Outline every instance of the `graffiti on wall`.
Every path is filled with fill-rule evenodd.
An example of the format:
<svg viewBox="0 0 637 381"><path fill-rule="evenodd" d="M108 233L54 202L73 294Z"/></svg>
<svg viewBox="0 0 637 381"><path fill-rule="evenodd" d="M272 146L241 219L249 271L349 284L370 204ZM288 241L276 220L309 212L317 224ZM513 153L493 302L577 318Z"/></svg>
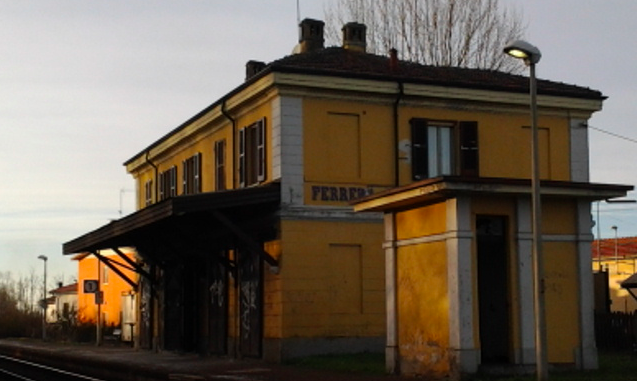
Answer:
<svg viewBox="0 0 637 381"><path fill-rule="evenodd" d="M249 280L241 282L241 317L242 331L244 338L248 338L250 334L252 324L250 317L257 313L258 303L258 280Z"/></svg>
<svg viewBox="0 0 637 381"><path fill-rule="evenodd" d="M220 307L224 306L224 302L225 286L223 280L215 280L209 288L211 299L211 303Z"/></svg>

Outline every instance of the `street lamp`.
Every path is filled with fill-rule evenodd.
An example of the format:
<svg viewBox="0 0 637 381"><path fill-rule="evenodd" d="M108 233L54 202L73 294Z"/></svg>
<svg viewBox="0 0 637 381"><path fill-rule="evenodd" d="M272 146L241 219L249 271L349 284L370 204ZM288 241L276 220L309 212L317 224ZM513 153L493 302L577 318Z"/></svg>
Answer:
<svg viewBox="0 0 637 381"><path fill-rule="evenodd" d="M47 273L47 262L48 258L44 255L40 255L37 259L43 260L44 266L43 292L42 305L43 312L42 317L42 338L45 342L46 338L46 321L47 303L46 299L47 299L46 295Z"/></svg>
<svg viewBox="0 0 637 381"><path fill-rule="evenodd" d="M532 172L531 176L532 190L533 248L532 247L534 284L534 306L536 353L536 366L537 380L542 381L548 380L545 308L544 304L542 243L541 226L541 206L539 160L539 146L537 120L537 91L535 65L540 61L541 53L537 47L525 41L517 40L506 46L503 51L512 57L523 60L530 69L530 96L532 147Z"/></svg>

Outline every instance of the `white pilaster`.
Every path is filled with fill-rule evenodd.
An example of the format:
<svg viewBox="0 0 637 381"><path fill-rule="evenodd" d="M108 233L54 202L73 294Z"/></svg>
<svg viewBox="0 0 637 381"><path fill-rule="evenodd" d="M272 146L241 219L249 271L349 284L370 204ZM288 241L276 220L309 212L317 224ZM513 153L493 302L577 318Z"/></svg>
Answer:
<svg viewBox="0 0 637 381"><path fill-rule="evenodd" d="M570 122L570 153L571 181L582 182L589 182L589 152L588 135L587 120L583 119L572 119Z"/></svg>
<svg viewBox="0 0 637 381"><path fill-rule="evenodd" d="M593 236L591 232L592 225L591 206L590 202L580 200L577 204L577 232L578 236L577 243L577 250L579 281L579 304L580 308L579 313L581 342L578 355L578 367L581 369L597 369L598 365L598 359L595 338L594 315L594 298L591 244L593 240Z"/></svg>
<svg viewBox="0 0 637 381"><path fill-rule="evenodd" d="M281 202L285 205L304 205L303 176L303 115L302 98L284 96L275 98L272 103L272 168L274 180L281 179Z"/></svg>
<svg viewBox="0 0 637 381"><path fill-rule="evenodd" d="M532 220L530 198L523 197L517 199L517 268L518 280L517 289L519 301L520 331L520 348L516 348L515 359L516 364L535 364L535 330L534 307L533 265L532 254Z"/></svg>
<svg viewBox="0 0 637 381"><path fill-rule="evenodd" d="M473 373L477 371L479 363L479 352L475 346L474 331L475 318L473 312L473 265L471 248L472 248L473 233L471 227L473 220L471 213L469 198L463 197L446 200L447 220L447 233L449 237L446 241L447 257L448 261L447 265L449 309L449 338L450 348L456 352L457 366L461 373Z"/></svg>
<svg viewBox="0 0 637 381"><path fill-rule="evenodd" d="M398 340L398 316L397 293L397 263L395 218L393 213L386 213L384 217L385 241L384 245L385 255L386 304L386 354L385 359L387 372L391 374L398 374L400 369L399 363Z"/></svg>

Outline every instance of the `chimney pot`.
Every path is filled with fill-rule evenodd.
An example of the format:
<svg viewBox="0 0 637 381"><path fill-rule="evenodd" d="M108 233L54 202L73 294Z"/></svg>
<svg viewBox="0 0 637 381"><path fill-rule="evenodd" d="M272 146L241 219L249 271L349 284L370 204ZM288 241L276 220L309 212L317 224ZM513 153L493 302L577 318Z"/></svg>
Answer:
<svg viewBox="0 0 637 381"><path fill-rule="evenodd" d="M256 75L264 69L266 65L265 63L260 61L251 60L246 63L246 75L245 79L246 81Z"/></svg>
<svg viewBox="0 0 637 381"><path fill-rule="evenodd" d="M300 31L298 50L300 53L304 53L319 50L324 48L324 22L319 20L309 19L305 18L299 25Z"/></svg>
<svg viewBox="0 0 637 381"><path fill-rule="evenodd" d="M394 72L398 70L399 61L398 58L398 53L396 49L392 48L389 53L390 53L390 57L389 64L391 73L392 72Z"/></svg>
<svg viewBox="0 0 637 381"><path fill-rule="evenodd" d="M344 25L342 29L343 35L343 48L350 50L361 52L366 52L366 27L364 24L353 22L351 22Z"/></svg>

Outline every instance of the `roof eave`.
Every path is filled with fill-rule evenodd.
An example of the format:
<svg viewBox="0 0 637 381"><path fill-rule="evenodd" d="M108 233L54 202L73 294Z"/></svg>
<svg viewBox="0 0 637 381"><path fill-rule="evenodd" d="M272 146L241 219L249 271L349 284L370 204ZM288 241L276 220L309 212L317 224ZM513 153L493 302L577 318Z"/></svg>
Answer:
<svg viewBox="0 0 637 381"><path fill-rule="evenodd" d="M421 181L401 187L395 188L357 200L353 204L355 212L385 212L404 208L412 205L433 202L454 197L460 194L518 195L531 194L530 179L487 178L440 177ZM561 181L542 181L541 188L542 196L551 197L570 197L586 199L593 201L625 196L628 191L632 190L634 186L626 185L590 183L584 183Z"/></svg>

